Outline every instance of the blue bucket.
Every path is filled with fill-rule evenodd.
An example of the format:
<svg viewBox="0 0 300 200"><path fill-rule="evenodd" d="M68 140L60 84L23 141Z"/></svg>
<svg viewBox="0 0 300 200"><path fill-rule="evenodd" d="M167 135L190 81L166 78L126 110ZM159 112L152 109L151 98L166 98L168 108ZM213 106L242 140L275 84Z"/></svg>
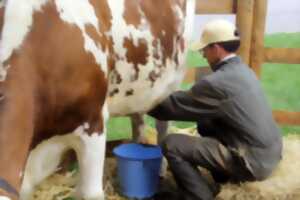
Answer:
<svg viewBox="0 0 300 200"><path fill-rule="evenodd" d="M123 144L113 149L114 156L115 154L117 158L117 170L119 182L122 194L127 197L132 198L147 198L153 196L157 192L159 180L159 175L162 157L161 148L158 146L146 145L131 143L127 144Z"/></svg>

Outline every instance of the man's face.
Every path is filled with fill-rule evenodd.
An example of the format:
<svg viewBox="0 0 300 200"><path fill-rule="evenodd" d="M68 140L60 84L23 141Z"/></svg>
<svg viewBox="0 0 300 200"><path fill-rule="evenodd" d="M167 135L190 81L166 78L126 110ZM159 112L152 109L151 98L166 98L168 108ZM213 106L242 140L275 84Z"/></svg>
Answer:
<svg viewBox="0 0 300 200"><path fill-rule="evenodd" d="M218 53L218 45L216 44L211 44L209 45L208 45L201 50L201 52L204 58L206 58L207 62L212 66L218 63L220 60Z"/></svg>

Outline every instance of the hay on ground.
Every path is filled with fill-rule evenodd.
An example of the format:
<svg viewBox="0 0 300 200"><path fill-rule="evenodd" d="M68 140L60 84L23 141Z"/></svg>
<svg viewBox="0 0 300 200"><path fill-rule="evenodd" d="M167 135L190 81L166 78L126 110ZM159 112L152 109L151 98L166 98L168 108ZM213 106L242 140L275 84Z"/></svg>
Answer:
<svg viewBox="0 0 300 200"><path fill-rule="evenodd" d="M221 191L217 198L219 200L299 200L300 198L300 136L292 135L284 138L284 152L282 161L271 177L264 181L258 182L251 182L240 185L227 184L223 186ZM74 194L74 190L76 183L76 173L71 173L69 172L64 174L54 174L38 186L34 194L33 200L62 200L68 196L72 196ZM107 199L108 200L126 200L126 198L121 196L120 194L116 177L116 162L114 158L107 158L106 160L104 178L104 187ZM167 178L170 182L174 182L169 171Z"/></svg>

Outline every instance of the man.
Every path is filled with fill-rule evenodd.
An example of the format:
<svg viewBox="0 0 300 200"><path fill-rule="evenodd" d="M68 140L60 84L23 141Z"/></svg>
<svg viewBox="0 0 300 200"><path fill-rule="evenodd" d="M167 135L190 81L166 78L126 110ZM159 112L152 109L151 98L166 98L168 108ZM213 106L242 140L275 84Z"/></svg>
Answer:
<svg viewBox="0 0 300 200"><path fill-rule="evenodd" d="M207 200L214 199L218 192L218 184L228 182L238 183L248 181L264 180L268 177L281 160L282 146L282 139L277 126L273 119L271 110L268 105L258 80L253 72L235 53L239 47L240 43L238 32L232 23L222 20L215 20L210 22L205 26L200 40L191 48L202 52L210 65L213 73L197 81L189 91L177 91L148 113L154 117L163 120L197 121L198 132L204 137L195 137L179 134L171 134L164 139L161 145L165 156L168 160L170 169L173 174L182 196L177 198L184 200ZM198 169L198 165L210 171L215 182L214 184L208 181Z"/></svg>

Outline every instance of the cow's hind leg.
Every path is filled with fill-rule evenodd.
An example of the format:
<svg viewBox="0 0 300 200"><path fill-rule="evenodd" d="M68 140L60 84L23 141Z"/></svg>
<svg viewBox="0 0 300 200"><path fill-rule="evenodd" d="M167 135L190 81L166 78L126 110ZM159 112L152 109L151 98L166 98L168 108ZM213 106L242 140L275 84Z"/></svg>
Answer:
<svg viewBox="0 0 300 200"><path fill-rule="evenodd" d="M74 133L66 135L53 137L41 143L31 152L26 165L25 173L21 189L20 196L20 200L28 200L32 197L35 187L45 179L51 175L57 170L63 156L68 150L73 149L75 150L79 162L80 172L80 180L77 184L76 195L78 199L91 200L104 200L104 193L102 187L102 182L104 163L105 146L106 140L105 134L100 135L95 133L90 136L84 132L84 126L80 126Z"/></svg>
<svg viewBox="0 0 300 200"><path fill-rule="evenodd" d="M27 200L31 199L35 187L45 179L51 175L57 170L62 158L66 151L67 151L75 146L79 143L79 138L73 134L67 134L69 135L57 136L53 137L47 140L36 146L36 148L31 151L26 164L25 172L24 177L21 188L20 195L20 200Z"/></svg>

